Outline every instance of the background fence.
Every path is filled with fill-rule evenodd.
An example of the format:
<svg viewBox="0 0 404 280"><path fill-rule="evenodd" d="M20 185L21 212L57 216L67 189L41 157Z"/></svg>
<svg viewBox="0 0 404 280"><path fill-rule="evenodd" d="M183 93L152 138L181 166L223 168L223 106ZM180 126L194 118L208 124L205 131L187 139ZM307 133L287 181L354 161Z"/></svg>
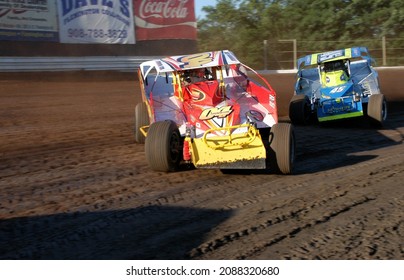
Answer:
<svg viewBox="0 0 404 280"><path fill-rule="evenodd" d="M337 41L316 41L289 39L274 41L268 40L264 40L263 45L263 60L255 68L258 70L276 70L295 69L298 58L309 54L328 51L356 46L364 46L368 48L371 55L376 61L376 66L404 66L404 38L392 38L384 37L380 39ZM127 56L123 55L115 56L89 56L85 55L81 56L58 56L38 56L34 57L26 56L0 56L0 72L52 71L98 70L110 70L131 71L138 68L139 64L143 61L163 56L149 56L141 55ZM187 53L184 49L183 54Z"/></svg>
<svg viewBox="0 0 404 280"><path fill-rule="evenodd" d="M371 55L375 60L377 66L404 66L404 38L394 38L382 37L381 39L334 41L316 41L289 39L285 40L280 40L276 42L272 42L269 44L265 39L264 44L264 69L292 69L296 67L296 59L305 55L356 46L364 46L368 48Z"/></svg>

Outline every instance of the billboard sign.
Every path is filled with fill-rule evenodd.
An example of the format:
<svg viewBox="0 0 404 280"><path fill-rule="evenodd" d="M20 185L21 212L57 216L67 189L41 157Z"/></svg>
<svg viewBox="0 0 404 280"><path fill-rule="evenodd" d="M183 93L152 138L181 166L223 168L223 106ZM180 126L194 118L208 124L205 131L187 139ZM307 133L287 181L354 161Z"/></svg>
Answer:
<svg viewBox="0 0 404 280"><path fill-rule="evenodd" d="M180 39L185 39L196 40L197 36L197 29L194 6L194 0L134 0L134 13L136 28L136 41L145 40Z"/></svg>
<svg viewBox="0 0 404 280"><path fill-rule="evenodd" d="M55 0L0 0L0 40L19 41L58 41L58 30Z"/></svg>
<svg viewBox="0 0 404 280"><path fill-rule="evenodd" d="M61 43L99 43L122 44L134 44L135 41L132 0L58 0L60 39Z"/></svg>

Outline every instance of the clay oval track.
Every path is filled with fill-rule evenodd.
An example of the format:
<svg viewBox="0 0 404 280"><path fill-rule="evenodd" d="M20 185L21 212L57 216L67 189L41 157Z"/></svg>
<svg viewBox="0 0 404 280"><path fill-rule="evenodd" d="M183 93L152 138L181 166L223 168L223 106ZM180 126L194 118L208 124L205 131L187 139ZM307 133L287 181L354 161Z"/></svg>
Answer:
<svg viewBox="0 0 404 280"><path fill-rule="evenodd" d="M404 103L390 103L390 118L385 128L376 130L361 121L342 123L330 126L296 127L297 157L295 175L287 176L246 171L223 175L219 170L184 169L176 173L151 172L145 164L144 145L134 144L132 131L134 110L138 88L135 81L109 75L101 78L69 77L53 75L54 79L46 79L33 75L24 77L24 84L13 77L4 78L0 83L0 259L404 259L403 238L403 198L404 156L403 152L404 118Z"/></svg>

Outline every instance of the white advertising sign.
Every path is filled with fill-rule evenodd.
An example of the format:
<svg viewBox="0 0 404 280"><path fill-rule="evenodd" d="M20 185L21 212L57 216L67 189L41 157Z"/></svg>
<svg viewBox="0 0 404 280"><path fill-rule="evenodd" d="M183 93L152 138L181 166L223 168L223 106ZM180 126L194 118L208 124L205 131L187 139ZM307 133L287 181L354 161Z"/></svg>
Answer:
<svg viewBox="0 0 404 280"><path fill-rule="evenodd" d="M60 43L99 43L122 44L134 44L135 41L132 0L59 0L58 2L60 37Z"/></svg>
<svg viewBox="0 0 404 280"><path fill-rule="evenodd" d="M0 40L23 41L58 41L58 35L57 20L55 0L0 0Z"/></svg>

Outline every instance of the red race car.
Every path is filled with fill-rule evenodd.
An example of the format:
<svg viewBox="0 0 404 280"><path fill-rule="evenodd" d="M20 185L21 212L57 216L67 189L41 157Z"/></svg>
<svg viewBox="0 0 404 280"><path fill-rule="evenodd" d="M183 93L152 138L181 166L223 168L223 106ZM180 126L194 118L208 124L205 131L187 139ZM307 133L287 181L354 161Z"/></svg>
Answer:
<svg viewBox="0 0 404 280"><path fill-rule="evenodd" d="M267 169L285 174L292 173L295 154L295 145L293 127L288 123L278 123L276 94L267 81L252 69L241 63L231 51L225 50L195 54L175 56L143 62L138 71L143 103L136 104L135 113L135 140L139 143L144 143L147 162L152 169L158 171L177 171L181 163L191 163L197 168L244 169ZM260 78L262 85L254 81L249 75Z"/></svg>

